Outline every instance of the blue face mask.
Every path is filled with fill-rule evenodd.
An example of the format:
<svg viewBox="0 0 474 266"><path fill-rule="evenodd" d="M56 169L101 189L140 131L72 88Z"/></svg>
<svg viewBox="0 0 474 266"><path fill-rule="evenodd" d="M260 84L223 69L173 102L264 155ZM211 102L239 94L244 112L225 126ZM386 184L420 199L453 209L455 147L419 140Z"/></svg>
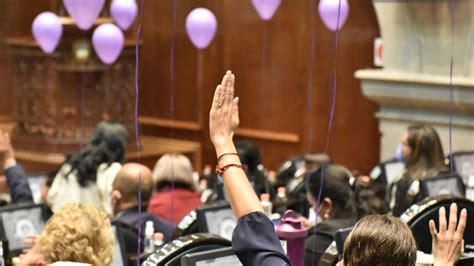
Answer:
<svg viewBox="0 0 474 266"><path fill-rule="evenodd" d="M396 151L396 158L401 162L405 162L406 159L403 154L403 146L400 142L397 146Z"/></svg>

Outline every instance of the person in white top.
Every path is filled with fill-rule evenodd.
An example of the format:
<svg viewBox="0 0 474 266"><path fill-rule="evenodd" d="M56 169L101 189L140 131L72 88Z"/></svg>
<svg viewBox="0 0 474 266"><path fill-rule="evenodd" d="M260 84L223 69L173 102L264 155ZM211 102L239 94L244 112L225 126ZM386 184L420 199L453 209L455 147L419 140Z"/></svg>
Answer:
<svg viewBox="0 0 474 266"><path fill-rule="evenodd" d="M47 194L46 201L54 213L67 203L86 203L102 209L108 214L112 214L110 194L112 190L112 184L124 161L128 137L128 133L125 127L121 124L107 121L102 121L97 126L93 132L90 142L79 152L69 155L66 160L60 168Z"/></svg>

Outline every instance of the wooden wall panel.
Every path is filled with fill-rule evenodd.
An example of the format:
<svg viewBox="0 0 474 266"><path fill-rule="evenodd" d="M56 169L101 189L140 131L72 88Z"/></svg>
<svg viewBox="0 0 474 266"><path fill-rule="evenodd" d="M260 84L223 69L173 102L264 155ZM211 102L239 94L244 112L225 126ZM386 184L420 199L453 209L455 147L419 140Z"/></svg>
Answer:
<svg viewBox="0 0 474 266"><path fill-rule="evenodd" d="M214 163L214 155L207 134L207 115L213 90L226 69L232 69L237 76L236 91L241 100L241 129L236 138L249 138L255 141L262 150L264 161L273 170L286 158L294 154L312 151L325 151L332 90L332 74L334 63L334 34L325 28L318 16L312 17L310 0L284 1L271 21L265 23L259 18L250 1L229 0L223 1L179 1L175 38L176 46L174 59L176 74L175 82L170 82L170 47L172 40L172 1L146 2L144 31L142 37L144 41L142 68L142 115L152 118L173 118L180 121L196 121L201 129L184 129L168 123L158 123L160 129L152 130L148 127L148 131L160 135L177 136L202 141L204 162ZM375 14L370 0L362 0L351 4L351 12L348 21L340 33L338 69L338 85L336 114L333 129L330 136L329 152L337 162L367 172L378 161L379 137L377 121L373 116L378 107L363 97L360 88L360 84L352 75L357 69L372 67L372 43L378 32ZM184 25L186 15L194 8L200 6L208 7L216 14L219 24L217 37L205 51L197 52L186 36ZM310 60L311 26L314 18L316 33L316 52L313 63L312 99L308 100L308 79ZM199 52L203 58L204 63L202 87L196 92L197 65ZM199 122L197 111L206 119ZM174 91L174 102L170 101L172 91Z"/></svg>
<svg viewBox="0 0 474 266"><path fill-rule="evenodd" d="M262 150L264 161L267 166L274 169L286 158L294 154L325 149L331 99L332 74L334 63L334 34L326 29L317 15L312 17L310 0L284 0L271 22L264 22L259 18L250 1L234 0L182 0L176 1L146 0L141 38L143 42L140 60L140 116L144 134L192 140L202 142L203 162L215 164L214 153L208 135L208 112L213 91L226 69L232 69L237 75L236 92L241 98L241 128L236 138L249 138L255 141ZM379 135L377 121L374 115L378 107L362 96L359 81L354 78L354 72L358 69L372 67L373 39L379 35L375 13L370 0L350 1L350 15L340 34L338 54L338 86L334 127L330 136L329 152L336 161L349 167L367 172L378 161L379 147ZM21 7L16 1L0 0L9 4L0 11L12 14L0 22L0 63L0 115L9 113L11 107L3 96L8 96L9 77L5 51L5 28L10 28L8 35L28 35L33 18L39 12L49 8L35 0L22 0ZM194 7L207 7L215 13L219 23L217 36L211 45L203 51L197 51L187 37L184 24L187 15ZM311 22L315 23L316 37L315 58L310 61ZM171 80L170 66L171 62L170 51L173 40L175 44L174 67L175 78ZM312 98L308 99L308 77L310 62L313 67ZM172 28L173 12L173 2L178 3L175 29Z"/></svg>

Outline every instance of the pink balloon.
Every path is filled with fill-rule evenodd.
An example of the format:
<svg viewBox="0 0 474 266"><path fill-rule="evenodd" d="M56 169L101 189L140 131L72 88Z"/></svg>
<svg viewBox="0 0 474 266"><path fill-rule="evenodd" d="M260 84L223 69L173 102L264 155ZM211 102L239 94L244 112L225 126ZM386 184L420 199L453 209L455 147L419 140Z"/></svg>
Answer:
<svg viewBox="0 0 474 266"><path fill-rule="evenodd" d="M333 31L340 30L347 20L349 13L349 6L347 0L321 0L319 4L319 13L323 22L329 30ZM339 2L340 1L339 25L337 28L338 21L337 23L338 18Z"/></svg>
<svg viewBox="0 0 474 266"><path fill-rule="evenodd" d="M199 49L203 49L207 47L212 41L217 31L217 20L214 14L209 10L205 8L196 8L188 14L186 21L186 27L187 33L192 43Z"/></svg>
<svg viewBox="0 0 474 266"><path fill-rule="evenodd" d="M281 3L281 0L252 0L252 3L261 18L266 21L270 20L273 17Z"/></svg>
<svg viewBox="0 0 474 266"><path fill-rule="evenodd" d="M128 30L132 24L136 17L138 12L138 8L137 4L135 0L113 0L110 7L111 14L116 24L120 26L124 30Z"/></svg>
<svg viewBox="0 0 474 266"><path fill-rule="evenodd" d="M92 39L93 46L96 53L102 62L109 65L114 63L117 59L121 53L123 49L125 40L124 35L120 29L116 25L109 23L103 24L96 28L93 34Z"/></svg>
<svg viewBox="0 0 474 266"><path fill-rule="evenodd" d="M32 27L32 32L35 40L43 51L48 54L53 53L58 44L63 32L63 27L58 16L51 12L43 12L36 17L33 22Z"/></svg>
<svg viewBox="0 0 474 266"><path fill-rule="evenodd" d="M91 28L104 6L106 0L64 0L64 5L66 9L69 14L74 20L79 28L83 30L87 30Z"/></svg>

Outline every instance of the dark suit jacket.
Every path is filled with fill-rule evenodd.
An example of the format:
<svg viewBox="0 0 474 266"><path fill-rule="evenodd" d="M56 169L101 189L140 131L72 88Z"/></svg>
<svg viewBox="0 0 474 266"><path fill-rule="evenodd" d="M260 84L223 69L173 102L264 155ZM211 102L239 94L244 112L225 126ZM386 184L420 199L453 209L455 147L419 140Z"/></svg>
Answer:
<svg viewBox="0 0 474 266"><path fill-rule="evenodd" d="M5 174L10 191L11 198L13 203L33 203L33 198L31 190L29 186L28 179L24 169L21 165L17 164L15 166L5 169Z"/></svg>
<svg viewBox="0 0 474 266"><path fill-rule="evenodd" d="M155 233L159 232L163 233L165 242L172 240L173 234L176 228L174 224L163 220L144 210L143 210L141 214L142 220L141 218L142 226L142 235L144 235L145 226L147 221L153 221ZM116 220L134 227L138 229L138 222L139 218L138 213L138 207L134 208L131 208L123 211L117 214Z"/></svg>

